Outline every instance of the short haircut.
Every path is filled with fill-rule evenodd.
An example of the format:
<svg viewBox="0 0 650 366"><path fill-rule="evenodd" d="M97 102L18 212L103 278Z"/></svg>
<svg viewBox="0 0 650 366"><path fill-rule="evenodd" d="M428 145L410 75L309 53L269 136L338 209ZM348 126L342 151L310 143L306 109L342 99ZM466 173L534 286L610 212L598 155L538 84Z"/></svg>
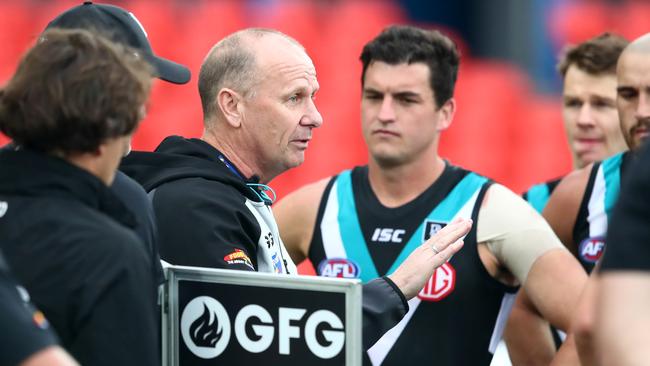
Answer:
<svg viewBox="0 0 650 366"><path fill-rule="evenodd" d="M299 47L304 48L296 40L276 30L263 28L249 28L232 34L219 41L210 51L203 62L199 74L198 85L204 117L204 121L210 120L217 112L215 100L219 91L225 87L230 88L243 94L249 96L253 94L253 88L259 78L257 74L257 65L253 46L248 40L252 38L259 38L269 35L279 35Z"/></svg>
<svg viewBox="0 0 650 366"><path fill-rule="evenodd" d="M34 47L30 49L22 59L15 74L0 92L0 130L12 139L17 145L49 153L54 152L66 154L92 152L107 140L132 134L142 117L141 108L148 98L152 76L152 67L133 50L113 43L102 37L81 29L71 30L53 29L45 32Z"/></svg>
<svg viewBox="0 0 650 366"><path fill-rule="evenodd" d="M363 65L361 82L364 86L366 70L373 61L379 61L394 65L405 63L409 64L418 63L424 63L428 66L430 73L430 85L435 97L435 101L438 107L453 97L460 60L459 52L454 42L437 30L426 30L411 26L390 26L382 31L378 36L364 46L360 59Z"/></svg>
<svg viewBox="0 0 650 366"><path fill-rule="evenodd" d="M629 41L618 35L606 32L577 45L572 45L568 46L561 52L559 61L557 67L558 72L564 78L571 65L575 65L581 70L593 75L610 74L616 73L616 67L618 59L625 48L629 43Z"/></svg>

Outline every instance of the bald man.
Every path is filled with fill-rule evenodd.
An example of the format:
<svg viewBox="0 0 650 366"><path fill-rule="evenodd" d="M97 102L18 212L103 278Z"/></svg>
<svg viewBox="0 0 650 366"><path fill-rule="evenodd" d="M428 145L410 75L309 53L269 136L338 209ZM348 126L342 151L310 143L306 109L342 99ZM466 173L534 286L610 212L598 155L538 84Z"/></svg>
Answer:
<svg viewBox="0 0 650 366"><path fill-rule="evenodd" d="M645 146L630 169L634 173L625 179L621 193L620 201L614 211L607 238L608 248L602 262L602 273L597 291L597 302L599 306L597 321L597 348L600 364L637 365L646 364L650 358L650 350L647 346L647 341L650 337L650 264L650 198L647 193L650 182L650 146ZM618 90L621 121L627 128L624 132L631 144L630 148L637 149L650 129L650 34L646 34L635 41L624 53L624 57L619 64L619 81Z"/></svg>
<svg viewBox="0 0 650 366"><path fill-rule="evenodd" d="M314 129L320 127L323 121L313 99L319 88L314 65L302 46L289 36L270 29L247 29L228 36L214 46L204 61L199 74L199 88L204 116L204 131L201 139L188 139L177 136L167 137L153 153L133 152L123 161L122 169L142 184L152 198L159 230L161 258L171 264L287 274L297 274L296 268L282 242L270 207L275 198L272 189L266 185L279 174L302 163ZM368 345L397 323L408 311L407 300L415 296L437 267L446 262L463 244L457 240L467 234L471 225L470 220L461 220L422 245L396 272L364 286L364 340Z"/></svg>
<svg viewBox="0 0 650 366"><path fill-rule="evenodd" d="M608 222L617 199L622 176L629 172L628 167L635 158L637 152L647 137L650 130L650 104L648 104L648 70L650 70L650 37L645 36L636 40L626 47L618 60L617 69L617 107L619 116L621 131L630 150L571 173L561 182L551 196L543 214L558 236L578 258L586 269L590 271L596 266L605 250ZM592 276L583 293L583 298L573 323L581 359L584 364L594 364L594 352L592 347L593 327L596 298L597 277Z"/></svg>

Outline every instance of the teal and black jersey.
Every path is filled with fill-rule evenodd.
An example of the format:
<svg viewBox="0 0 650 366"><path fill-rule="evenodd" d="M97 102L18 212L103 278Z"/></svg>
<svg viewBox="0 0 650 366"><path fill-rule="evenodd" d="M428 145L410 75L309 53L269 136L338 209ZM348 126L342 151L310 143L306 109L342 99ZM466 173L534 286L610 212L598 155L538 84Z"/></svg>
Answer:
<svg viewBox="0 0 650 366"><path fill-rule="evenodd" d="M577 258L589 274L600 258L605 248L605 239L610 215L619 193L622 173L630 156L630 152L620 153L602 161L593 164L584 195L578 213L573 231L573 239L577 253Z"/></svg>
<svg viewBox="0 0 650 366"><path fill-rule="evenodd" d="M473 218L474 226L465 239L465 247L438 269L417 296L409 301L409 311L402 321L382 337L367 353L366 363L392 365L408 363L428 365L489 365L499 340L513 301L516 288L505 286L490 276L479 258L476 239L479 207L491 181L476 174L448 164L440 178L414 200L399 207L389 208L382 205L370 187L367 167L360 167L340 173L329 182L321 200L309 255L320 276L359 278L364 282L393 272L413 250L456 217Z"/></svg>
<svg viewBox="0 0 650 366"><path fill-rule="evenodd" d="M522 194L523 198L540 213L542 212L548 201L553 191L557 186L562 179L562 177L556 179L548 181L547 182L534 185L527 190L527 191Z"/></svg>

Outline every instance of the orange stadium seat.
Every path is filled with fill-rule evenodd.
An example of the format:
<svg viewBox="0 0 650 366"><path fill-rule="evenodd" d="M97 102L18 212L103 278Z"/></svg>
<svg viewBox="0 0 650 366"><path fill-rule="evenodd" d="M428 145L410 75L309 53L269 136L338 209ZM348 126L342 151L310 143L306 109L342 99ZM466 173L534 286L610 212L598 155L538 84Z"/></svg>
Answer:
<svg viewBox="0 0 650 366"><path fill-rule="evenodd" d="M395 4L385 1L346 1L333 3L330 9L325 12L319 31L319 45L308 49L316 65L321 89L318 94L316 103L324 119L323 127L315 131L304 165L284 174L273 182L280 197L308 182L312 182L358 164L364 164L368 159L361 133L359 112L361 63L358 58L364 44L382 30L385 26L396 23L403 23L406 19L401 11Z"/></svg>
<svg viewBox="0 0 650 366"><path fill-rule="evenodd" d="M464 60L461 64L456 92L457 110L454 123L443 135L440 146L442 156L447 157L454 163L476 171L507 185L511 184L512 166L513 126L522 122L522 107L530 95L528 81L523 73L507 64L495 62L471 60Z"/></svg>
<svg viewBox="0 0 650 366"><path fill-rule="evenodd" d="M568 144L566 140L561 113L561 97L542 97L538 96L528 100L523 107L518 123L511 125L513 132L513 140L511 156L512 160L512 171L509 181L511 188L518 192L524 191L533 184L543 182L566 174L572 170L572 163Z"/></svg>
<svg viewBox="0 0 650 366"><path fill-rule="evenodd" d="M567 43L572 44L576 44L601 33L607 30L614 31L620 31L615 28L614 16L616 13L611 10L604 2L598 1L591 1L589 2L576 2L564 3L554 8L548 20L548 25L549 31L554 41L557 45L562 46Z"/></svg>

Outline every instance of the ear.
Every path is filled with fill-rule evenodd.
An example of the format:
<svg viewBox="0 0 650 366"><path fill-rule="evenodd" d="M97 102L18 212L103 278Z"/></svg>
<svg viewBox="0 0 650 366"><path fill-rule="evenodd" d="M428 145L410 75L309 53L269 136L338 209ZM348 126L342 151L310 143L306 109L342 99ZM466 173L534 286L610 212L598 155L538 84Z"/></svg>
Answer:
<svg viewBox="0 0 650 366"><path fill-rule="evenodd" d="M456 106L455 99L451 98L444 103L438 110L439 118L438 122L437 127L438 132L444 131L451 125L453 118L455 114Z"/></svg>
<svg viewBox="0 0 650 366"><path fill-rule="evenodd" d="M240 94L233 90L228 88L222 88L218 93L216 100L216 102L227 123L233 127L239 128L242 122L242 112L241 110L243 98Z"/></svg>
<svg viewBox="0 0 650 366"><path fill-rule="evenodd" d="M107 152L107 144L104 142L103 141L95 150L88 152L93 156L97 157L104 156Z"/></svg>

